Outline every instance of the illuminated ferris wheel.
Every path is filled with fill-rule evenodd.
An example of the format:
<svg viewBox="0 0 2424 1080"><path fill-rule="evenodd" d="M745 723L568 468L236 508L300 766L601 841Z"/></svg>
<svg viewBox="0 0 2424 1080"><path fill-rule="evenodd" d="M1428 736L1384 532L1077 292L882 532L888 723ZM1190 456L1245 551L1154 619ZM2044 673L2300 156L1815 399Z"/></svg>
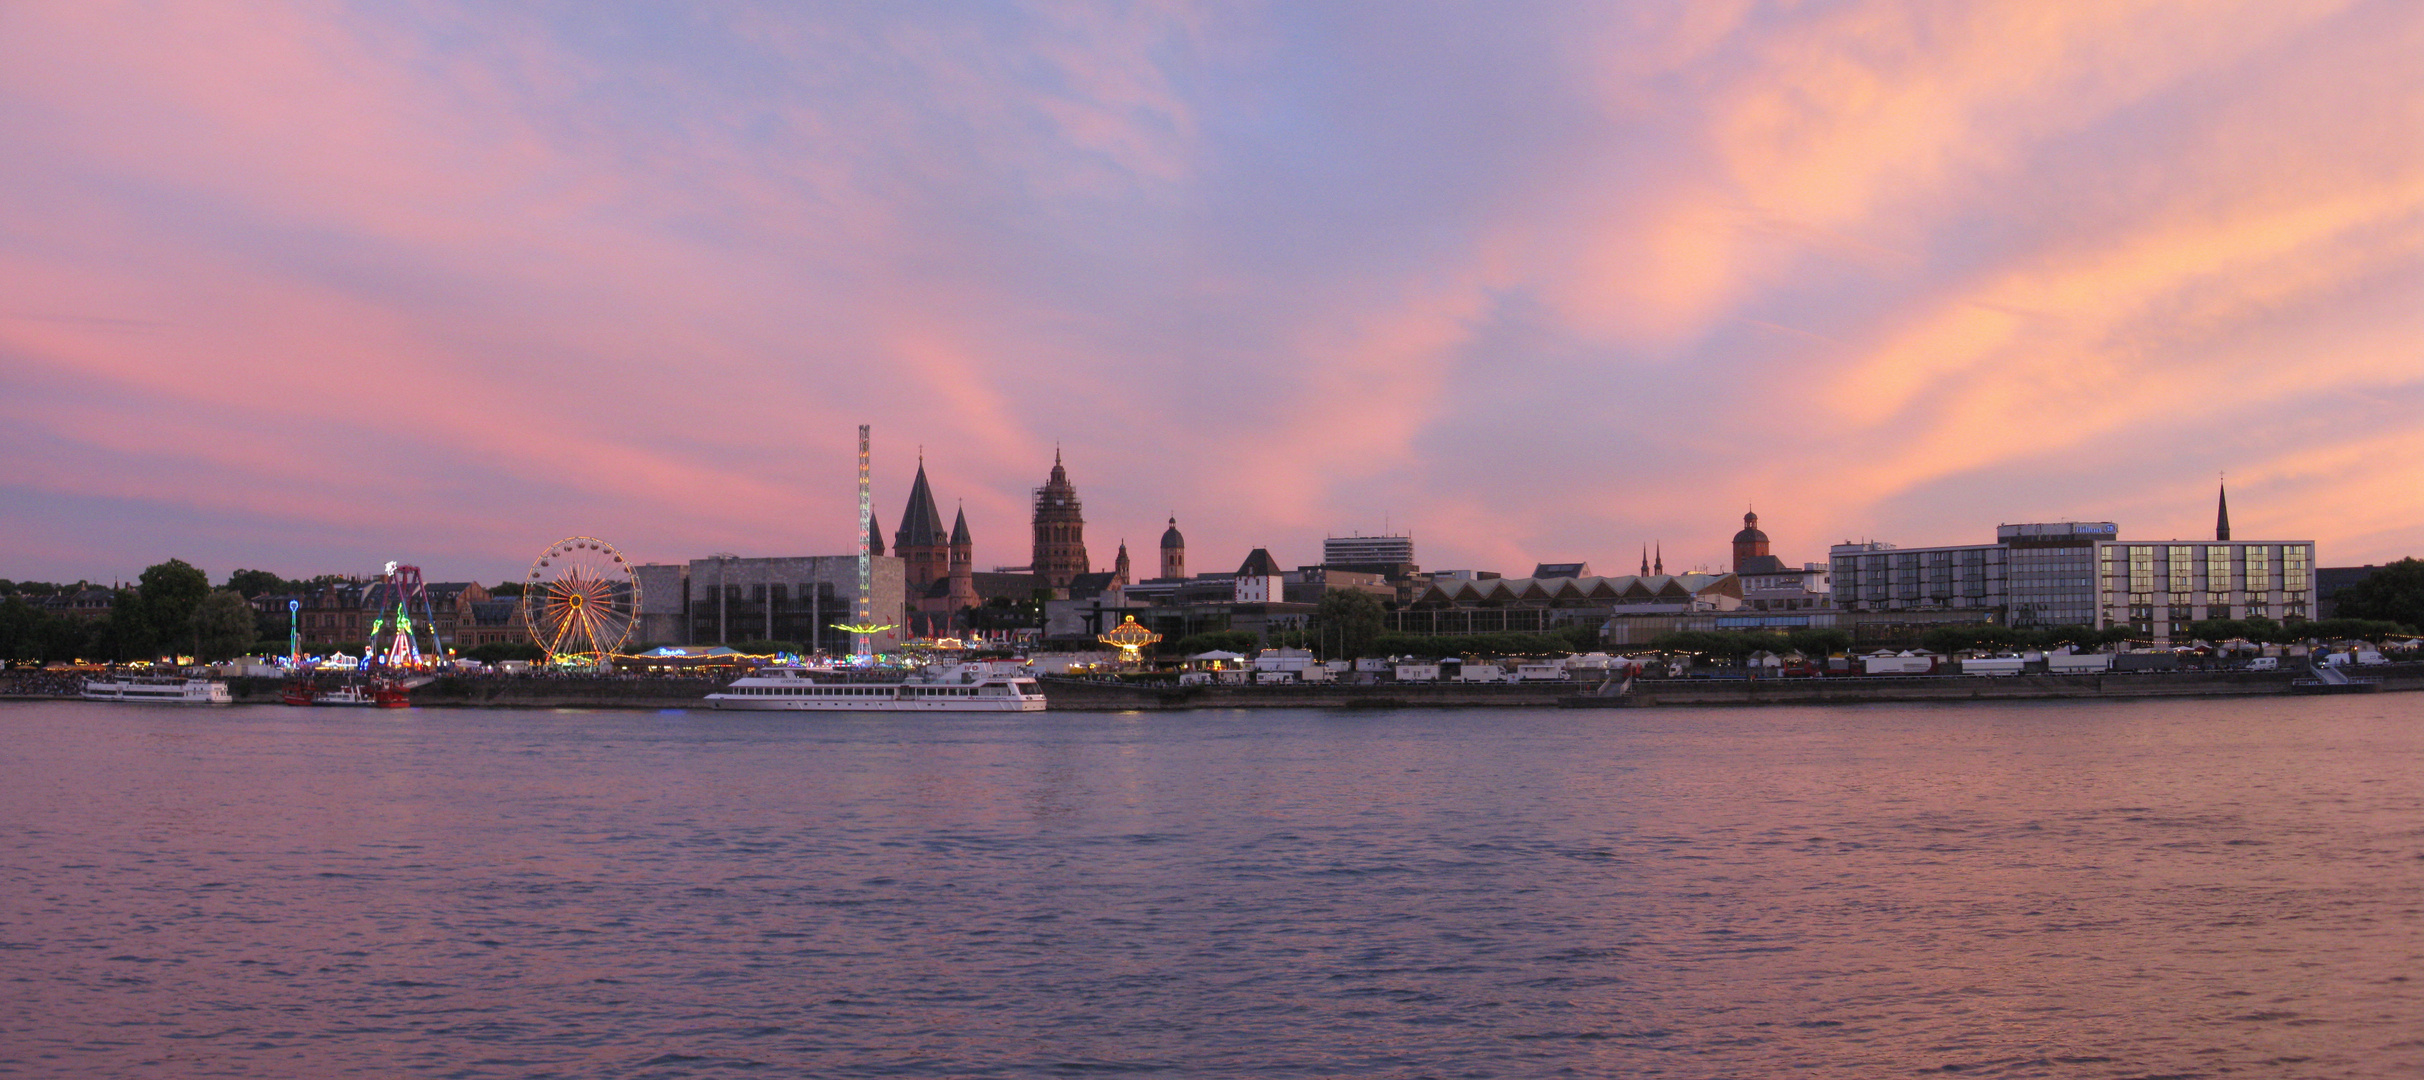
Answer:
<svg viewBox="0 0 2424 1080"><path fill-rule="evenodd" d="M556 542L538 556L525 580L520 609L533 640L546 652L549 664L601 664L628 641L634 630L640 598L640 586L626 558L610 544L593 537L579 536Z"/></svg>

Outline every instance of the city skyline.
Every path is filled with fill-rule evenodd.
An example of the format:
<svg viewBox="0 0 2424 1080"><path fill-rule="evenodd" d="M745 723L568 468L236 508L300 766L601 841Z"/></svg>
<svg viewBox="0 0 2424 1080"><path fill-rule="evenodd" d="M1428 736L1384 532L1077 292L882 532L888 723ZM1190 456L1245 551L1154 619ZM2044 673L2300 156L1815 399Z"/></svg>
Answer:
<svg viewBox="0 0 2424 1080"><path fill-rule="evenodd" d="M1669 567L1717 566L1746 507L1790 564L1823 560L1834 542L1988 543L1998 523L2113 520L2133 540L2208 536L2218 475L2227 472L2238 533L2312 538L2332 566L2406 557L2424 501L2424 303L2423 11L2381 2L2140 10L1909 2L1771 10L1751 5L1102 9L1082 6L544 12L441 3L402 11L33 4L0 15L0 191L0 436L16 469L0 481L1 577L124 579L165 558L308 577L405 560L452 579L511 580L553 539L597 534L641 560L845 553L855 545L854 425L874 425L878 523L895 529L921 449L944 513L965 506L980 567L1026 562L1029 497L1062 447L1098 569L1122 541L1144 553L1175 514L1197 571L1228 569L1257 546L1296 566L1333 534L1411 532L1425 568L1521 571L1542 560L1629 565L1636 544L1660 544Z"/></svg>

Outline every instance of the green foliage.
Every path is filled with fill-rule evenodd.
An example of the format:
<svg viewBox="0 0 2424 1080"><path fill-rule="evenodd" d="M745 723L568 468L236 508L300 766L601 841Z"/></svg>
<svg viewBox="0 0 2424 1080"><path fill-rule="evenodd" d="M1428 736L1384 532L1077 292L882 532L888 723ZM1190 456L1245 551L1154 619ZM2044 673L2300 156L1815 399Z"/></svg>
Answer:
<svg viewBox="0 0 2424 1080"><path fill-rule="evenodd" d="M240 655L256 638L255 613L242 595L232 590L218 590L208 594L197 604L191 617L196 645L195 658L203 662L221 661Z"/></svg>
<svg viewBox="0 0 2424 1080"><path fill-rule="evenodd" d="M2384 621L2424 628L2424 561L2411 557L2380 567L2362 580L2340 588L2333 597L2337 618Z"/></svg>
<svg viewBox="0 0 2424 1080"><path fill-rule="evenodd" d="M1431 636L1384 632L1373 639L1363 656L1407 656L1433 658L1532 657L1562 656L1595 648L1596 633L1587 627L1570 627L1546 633L1513 632ZM1577 644L1578 635L1584 644Z"/></svg>
<svg viewBox="0 0 2424 1080"><path fill-rule="evenodd" d="M1184 657L1210 651L1226 651L1252 655L1261 647L1261 638L1255 632L1226 630L1201 632L1162 647L1163 654Z"/></svg>
<svg viewBox="0 0 2424 1080"><path fill-rule="evenodd" d="M1737 661L1755 652L1783 653L1792 647L1786 634L1763 631L1701 631L1685 630L1665 632L1654 637L1650 643L1651 649L1662 652L1687 653L1713 657L1729 661Z"/></svg>
<svg viewBox="0 0 2424 1080"><path fill-rule="evenodd" d="M1853 642L1852 636L1849 632L1833 628L1810 627L1788 631L1785 637L1791 649L1811 658L1823 658L1834 654L1848 652Z"/></svg>
<svg viewBox="0 0 2424 1080"><path fill-rule="evenodd" d="M2303 631L2290 629L2271 619L2261 617L2245 619L2218 619L2197 621L2175 628L2172 636L2175 643L2184 639L2218 642L2242 638L2253 642L2278 643L2302 639L2305 635Z"/></svg>
<svg viewBox="0 0 2424 1080"><path fill-rule="evenodd" d="M137 609L151 633L156 648L189 648L195 641L194 614L211 590L206 575L199 569L179 559L173 559L148 567L139 577Z"/></svg>
<svg viewBox="0 0 2424 1080"><path fill-rule="evenodd" d="M231 573L223 588L236 592L244 599L249 600L265 594L298 591L297 583L289 582L273 572L258 570L240 569Z"/></svg>
<svg viewBox="0 0 2424 1080"><path fill-rule="evenodd" d="M505 582L489 588L490 597L499 599L508 598L517 598L523 595L526 586L521 582Z"/></svg>
<svg viewBox="0 0 2424 1080"><path fill-rule="evenodd" d="M12 597L0 603L0 660L42 661L74 659L82 652L87 636L84 626L69 617L53 614Z"/></svg>
<svg viewBox="0 0 2424 1080"><path fill-rule="evenodd" d="M545 657L544 651L536 644L528 642L497 642L475 647L465 654L468 658L488 664L511 660L536 662L543 661Z"/></svg>
<svg viewBox="0 0 2424 1080"><path fill-rule="evenodd" d="M2378 642L2389 638L2414 636L2415 632L2412 627L2388 620L2337 617L2330 619L2291 624L2288 631L2298 639L2336 640L2355 639Z"/></svg>
<svg viewBox="0 0 2424 1080"><path fill-rule="evenodd" d="M1375 639L1383 632L1385 609L1377 597L1364 591L1343 589L1325 592L1320 600L1312 624L1312 637L1323 655L1339 659L1353 659L1369 654Z"/></svg>
<svg viewBox="0 0 2424 1080"><path fill-rule="evenodd" d="M2035 645L2035 631L1990 624L1969 624L1933 627L1921 633L1919 640L1921 647L1931 652L1947 654L1973 649L2014 649Z"/></svg>
<svg viewBox="0 0 2424 1080"><path fill-rule="evenodd" d="M162 643L151 619L134 590L120 589L115 592L110 614L94 626L89 648L91 658L114 661L150 660L158 657Z"/></svg>

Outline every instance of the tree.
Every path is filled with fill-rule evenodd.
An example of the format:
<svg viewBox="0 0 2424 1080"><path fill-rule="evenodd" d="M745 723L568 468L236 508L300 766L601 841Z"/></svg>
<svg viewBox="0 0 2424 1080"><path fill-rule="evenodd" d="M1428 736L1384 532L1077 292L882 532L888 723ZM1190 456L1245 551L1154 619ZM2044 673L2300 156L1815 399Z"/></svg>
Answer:
<svg viewBox="0 0 2424 1080"><path fill-rule="evenodd" d="M1326 592L1320 599L1313 623L1313 640L1322 645L1324 654L1340 659L1351 659L1363 656L1380 633L1385 621L1385 612L1379 600L1371 594L1360 590L1342 589Z"/></svg>
<svg viewBox="0 0 2424 1080"><path fill-rule="evenodd" d="M1182 657L1212 651L1224 651L1248 654L1255 652L1261 645L1259 636L1251 631L1208 631L1189 636L1167 647L1170 652Z"/></svg>
<svg viewBox="0 0 2424 1080"><path fill-rule="evenodd" d="M224 588L236 592L242 599L250 600L264 594L295 591L296 583L289 582L272 572L259 570L239 569L230 574Z"/></svg>
<svg viewBox="0 0 2424 1080"><path fill-rule="evenodd" d="M1812 627L1788 631L1786 638L1792 649L1810 658L1823 658L1839 652L1848 652L1853 642L1851 634L1845 631L1833 628Z"/></svg>
<svg viewBox="0 0 2424 1080"><path fill-rule="evenodd" d="M150 631L154 647L173 648L195 642L194 613L211 590L206 576L201 570L179 559L173 559L150 567L139 576L137 610Z"/></svg>
<svg viewBox="0 0 2424 1080"><path fill-rule="evenodd" d="M2379 568L2362 580L2340 588L2333 596L2336 617L2394 622L2410 627L2424 627L2424 560L2409 557Z"/></svg>
<svg viewBox="0 0 2424 1080"><path fill-rule="evenodd" d="M125 661L157 658L160 641L136 593L129 589L120 589L115 592L110 614L96 625L90 643L94 659Z"/></svg>
<svg viewBox="0 0 2424 1080"><path fill-rule="evenodd" d="M239 655L256 640L255 612L237 591L229 589L211 592L198 603L191 617L196 643L196 659L205 662L224 660Z"/></svg>
<svg viewBox="0 0 2424 1080"><path fill-rule="evenodd" d="M492 598L506 598L519 597L524 594L525 585L520 582L507 582L496 585L488 590Z"/></svg>

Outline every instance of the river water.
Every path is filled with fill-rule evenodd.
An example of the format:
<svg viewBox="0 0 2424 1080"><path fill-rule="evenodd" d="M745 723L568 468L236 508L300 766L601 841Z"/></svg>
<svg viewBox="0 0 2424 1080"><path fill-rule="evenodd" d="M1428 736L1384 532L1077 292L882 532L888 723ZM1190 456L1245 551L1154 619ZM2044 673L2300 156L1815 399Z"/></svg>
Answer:
<svg viewBox="0 0 2424 1080"><path fill-rule="evenodd" d="M1900 1075L2377 1077L2424 1071L2424 696L2331 699L1603 711L1242 712L789 718L692 712L195 710L75 703L0 704L0 1075L121 1077L1092 1076L1410 1077Z"/></svg>

